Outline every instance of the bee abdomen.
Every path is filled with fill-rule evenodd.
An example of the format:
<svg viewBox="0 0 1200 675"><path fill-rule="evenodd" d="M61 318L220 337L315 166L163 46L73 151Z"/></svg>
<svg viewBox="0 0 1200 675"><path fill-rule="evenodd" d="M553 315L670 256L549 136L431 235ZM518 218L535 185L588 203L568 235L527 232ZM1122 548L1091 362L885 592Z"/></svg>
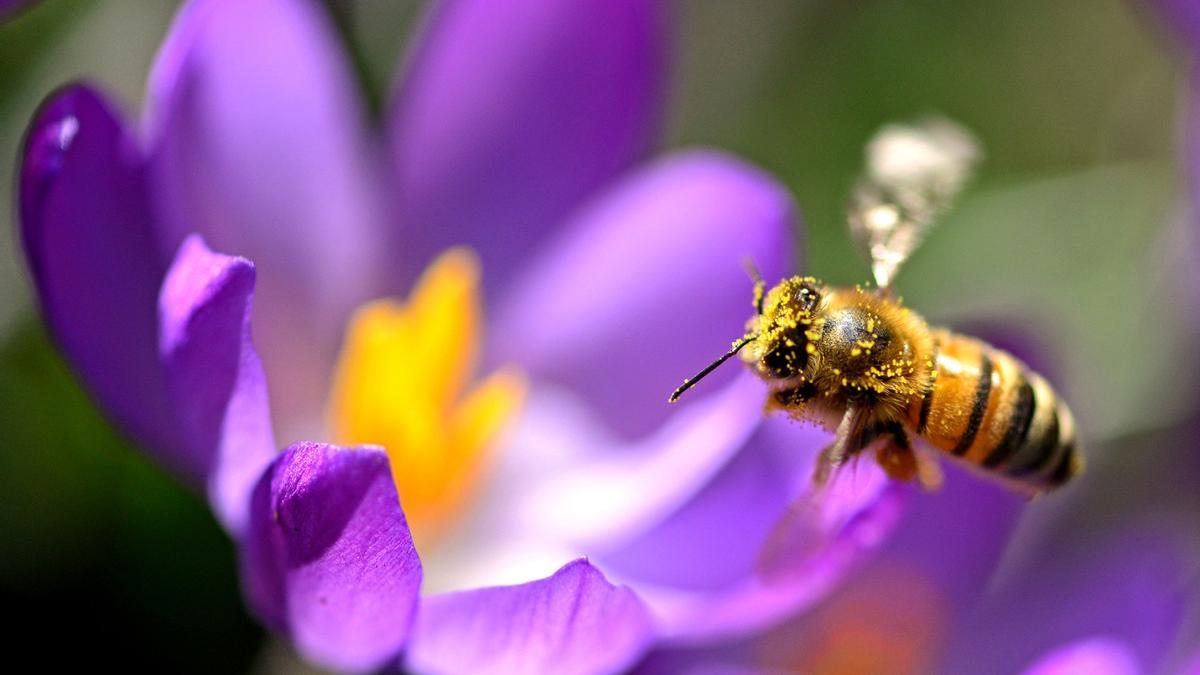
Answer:
<svg viewBox="0 0 1200 675"><path fill-rule="evenodd" d="M934 331L935 351L931 376L922 394L914 398L909 409L910 422L918 434L943 451L1025 484L1036 490L1051 489L1064 483L1082 469L1082 457L1078 451L1073 416L1046 381L1009 354L972 338L944 331Z"/></svg>

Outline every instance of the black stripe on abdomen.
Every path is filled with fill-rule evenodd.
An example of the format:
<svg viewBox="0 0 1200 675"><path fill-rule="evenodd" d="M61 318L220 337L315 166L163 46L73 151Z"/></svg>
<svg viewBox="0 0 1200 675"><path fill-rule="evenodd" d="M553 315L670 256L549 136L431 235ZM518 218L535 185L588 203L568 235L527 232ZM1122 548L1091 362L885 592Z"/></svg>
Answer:
<svg viewBox="0 0 1200 675"><path fill-rule="evenodd" d="M988 406L992 385L993 364L985 349L981 357L978 380L972 408L965 432L952 451L955 455L963 455L974 442Z"/></svg>
<svg viewBox="0 0 1200 675"><path fill-rule="evenodd" d="M1036 408L1036 399L1033 387L1023 373L1019 373L1021 383L1017 390L1017 397L1010 415L1008 426L1002 439L983 461L983 466L989 468L995 468L1009 459L1026 441Z"/></svg>
<svg viewBox="0 0 1200 675"><path fill-rule="evenodd" d="M1016 476L1022 476L1039 473L1045 468L1045 464L1053 457L1060 443L1060 425L1058 415L1057 406L1054 406L1048 422L1037 437L1028 439L1025 445L1016 453L1006 471L1010 474Z"/></svg>
<svg viewBox="0 0 1200 675"><path fill-rule="evenodd" d="M1048 484L1052 486L1059 486L1063 484L1072 476L1075 469L1076 461L1075 456L1077 452L1076 443L1072 440L1066 444L1058 463L1047 479Z"/></svg>

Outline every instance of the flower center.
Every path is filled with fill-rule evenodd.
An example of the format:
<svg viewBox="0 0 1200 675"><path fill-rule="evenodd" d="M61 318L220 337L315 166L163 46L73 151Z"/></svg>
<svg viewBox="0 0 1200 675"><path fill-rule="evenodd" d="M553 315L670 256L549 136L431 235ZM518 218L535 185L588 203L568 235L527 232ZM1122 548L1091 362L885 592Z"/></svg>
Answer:
<svg viewBox="0 0 1200 675"><path fill-rule="evenodd" d="M475 490L491 447L524 398L524 379L515 369L502 369L473 384L480 349L482 320L478 260L471 250L456 247L438 257L424 273L406 304L384 299L362 306L351 320L336 373L332 395L331 427L339 445L378 444L386 449L404 511L419 548L432 543L450 526Z"/></svg>

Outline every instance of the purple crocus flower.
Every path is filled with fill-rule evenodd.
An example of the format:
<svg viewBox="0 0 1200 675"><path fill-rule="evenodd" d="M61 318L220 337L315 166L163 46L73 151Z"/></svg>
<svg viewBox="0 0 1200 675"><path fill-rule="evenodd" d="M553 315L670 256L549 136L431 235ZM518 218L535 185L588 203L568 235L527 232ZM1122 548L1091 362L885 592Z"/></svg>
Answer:
<svg viewBox="0 0 1200 675"><path fill-rule="evenodd" d="M791 272L793 209L785 191L753 167L715 152L691 151L643 162L663 110L665 20L657 3L450 0L433 8L379 133L367 123L344 56L319 5L305 0L196 0L184 6L157 59L140 133L132 132L101 93L79 84L53 95L34 120L26 145L20 189L22 236L46 322L75 371L110 418L164 465L201 490L240 547L246 600L257 615L316 663L350 671L400 665L431 672L607 672L630 666L651 646L727 639L761 629L820 600L888 536L907 493L867 464L827 505L832 516L806 555L779 579L761 579L754 562L771 525L800 489L826 433L761 416L762 388L751 375L727 368L670 415L663 395L737 333L751 307L740 259L749 255L772 280ZM519 374L472 384L475 364ZM374 298L408 293L411 301L355 308ZM332 437L387 449L292 441Z"/></svg>

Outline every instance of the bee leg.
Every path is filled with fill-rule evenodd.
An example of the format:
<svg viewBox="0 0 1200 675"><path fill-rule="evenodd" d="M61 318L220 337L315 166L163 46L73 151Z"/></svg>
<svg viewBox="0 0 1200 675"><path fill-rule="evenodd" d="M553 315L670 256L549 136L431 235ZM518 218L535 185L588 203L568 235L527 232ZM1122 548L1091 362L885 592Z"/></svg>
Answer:
<svg viewBox="0 0 1200 675"><path fill-rule="evenodd" d="M813 475L813 483L818 488L825 485L833 471L864 447L864 441L867 417L854 406L850 406L840 422L836 432L834 442L823 449L816 462Z"/></svg>
<svg viewBox="0 0 1200 675"><path fill-rule="evenodd" d="M924 489L931 492L941 488L943 476L937 459L922 448L914 448L902 426L897 423L890 423L876 429L874 437L879 441L875 448L876 460L891 479L907 481L918 480Z"/></svg>
<svg viewBox="0 0 1200 675"><path fill-rule="evenodd" d="M944 480L943 472L938 459L933 453L923 446L912 450L916 460L917 478L924 490L928 492L936 492L942 487Z"/></svg>
<svg viewBox="0 0 1200 675"><path fill-rule="evenodd" d="M786 411L794 416L798 416L805 404L817 394L815 386L810 383L803 383L792 387L778 390L772 393L768 398L766 406L767 411L780 410Z"/></svg>
<svg viewBox="0 0 1200 675"><path fill-rule="evenodd" d="M917 456L912 451L912 444L908 442L908 436L899 424L894 423L881 426L877 431L875 446L875 459L888 477L897 480L911 480L917 477Z"/></svg>

